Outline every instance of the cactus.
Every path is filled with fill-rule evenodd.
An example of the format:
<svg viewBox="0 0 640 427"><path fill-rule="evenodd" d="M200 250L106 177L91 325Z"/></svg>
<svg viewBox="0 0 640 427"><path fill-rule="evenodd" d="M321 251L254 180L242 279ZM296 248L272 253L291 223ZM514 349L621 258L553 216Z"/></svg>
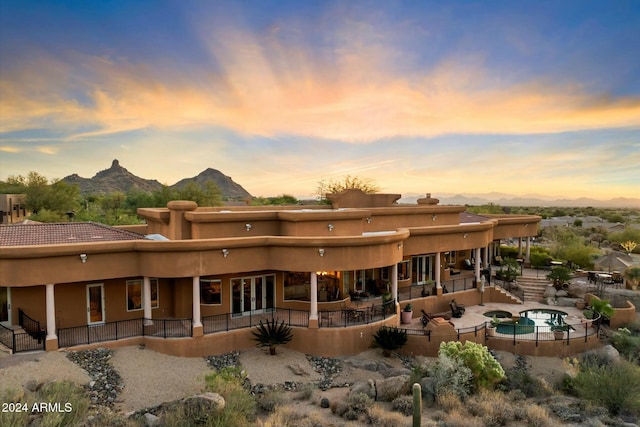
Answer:
<svg viewBox="0 0 640 427"><path fill-rule="evenodd" d="M419 383L414 383L412 388L413 396L413 427L421 427L422 403L422 396L421 387Z"/></svg>

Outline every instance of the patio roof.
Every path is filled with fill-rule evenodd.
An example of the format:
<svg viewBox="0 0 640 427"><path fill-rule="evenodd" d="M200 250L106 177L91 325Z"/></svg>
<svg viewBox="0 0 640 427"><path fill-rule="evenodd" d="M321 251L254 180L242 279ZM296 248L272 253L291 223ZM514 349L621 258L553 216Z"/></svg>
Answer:
<svg viewBox="0 0 640 427"><path fill-rule="evenodd" d="M97 223L87 222L71 222L67 223L35 223L8 225L0 225L0 246L30 246L56 244L119 241L144 239L143 235Z"/></svg>

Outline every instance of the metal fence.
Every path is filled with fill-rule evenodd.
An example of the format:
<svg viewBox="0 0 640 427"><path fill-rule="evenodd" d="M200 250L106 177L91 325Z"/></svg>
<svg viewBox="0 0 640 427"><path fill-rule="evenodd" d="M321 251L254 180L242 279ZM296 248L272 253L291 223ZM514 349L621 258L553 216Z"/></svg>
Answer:
<svg viewBox="0 0 640 427"><path fill-rule="evenodd" d="M394 301L389 301L382 304L374 304L370 306L361 305L344 308L340 310L330 311L319 311L319 323L320 327L344 327L371 323L383 320L395 314L395 306Z"/></svg>
<svg viewBox="0 0 640 427"><path fill-rule="evenodd" d="M45 346L45 339L44 335L40 335L39 338L35 338L26 332L18 332L0 325L0 342L7 347L11 349L13 353L31 351L44 350Z"/></svg>
<svg viewBox="0 0 640 427"><path fill-rule="evenodd" d="M183 337L192 337L192 319L152 319L138 318L133 319L92 325L86 325L74 327L58 329L58 343L59 347L67 347L92 343L117 340L139 336L150 336L166 338Z"/></svg>
<svg viewBox="0 0 640 427"><path fill-rule="evenodd" d="M463 291L476 288L475 283L475 277L464 277L456 278L440 282L442 284L443 294ZM429 292L423 294L423 285L412 285L408 287L403 287L398 289L398 301L404 301L431 295L435 295L435 287Z"/></svg>
<svg viewBox="0 0 640 427"><path fill-rule="evenodd" d="M208 334L252 327L258 325L262 320L263 322L276 320L278 323L284 321L285 324L289 326L308 327L309 323L309 311L305 310L301 310L278 308L266 310L260 310L244 312L241 316L230 313L202 317L203 329L203 333Z"/></svg>

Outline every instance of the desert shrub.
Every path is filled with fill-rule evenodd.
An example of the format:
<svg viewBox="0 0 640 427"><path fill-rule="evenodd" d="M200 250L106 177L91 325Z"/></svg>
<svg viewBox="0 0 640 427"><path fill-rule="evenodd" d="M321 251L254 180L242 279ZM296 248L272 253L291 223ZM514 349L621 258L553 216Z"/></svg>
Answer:
<svg viewBox="0 0 640 427"><path fill-rule="evenodd" d="M336 403L334 411L333 403L331 408L334 413L339 416L348 420L358 420L361 415L367 414L368 410L372 407L374 403L373 399L364 393L350 393L344 400Z"/></svg>
<svg viewBox="0 0 640 427"><path fill-rule="evenodd" d="M298 389L298 391L294 398L297 400L310 400L313 396L315 388L313 384L309 383L308 383L301 385Z"/></svg>
<svg viewBox="0 0 640 427"><path fill-rule="evenodd" d="M207 391L215 392L221 395L225 400L225 407L221 413L217 414L209 420L208 425L216 427L230 427L250 425L255 418L256 410L256 402L249 392L244 386L245 380L245 374L240 368L234 367L228 367L220 370L205 377L206 387Z"/></svg>
<svg viewBox="0 0 640 427"><path fill-rule="evenodd" d="M277 406L282 405L285 400L282 391L276 390L271 389L264 392L256 396L256 400L258 407L262 410L266 412L273 412Z"/></svg>
<svg viewBox="0 0 640 427"><path fill-rule="evenodd" d="M369 423L376 427L406 427L410 426L410 421L404 416L399 413L395 412L390 412L386 410L378 405L373 405L375 406L371 407L368 413Z"/></svg>
<svg viewBox="0 0 640 427"><path fill-rule="evenodd" d="M436 404L442 409L447 412L457 411L461 411L463 408L462 400L460 398L455 392L447 391L437 395L436 400Z"/></svg>
<svg viewBox="0 0 640 427"><path fill-rule="evenodd" d="M383 355L387 356L391 355L391 351L398 349L405 345L407 341L407 335L406 331L393 327L381 327L376 334L373 335L376 342L383 350Z"/></svg>
<svg viewBox="0 0 640 427"><path fill-rule="evenodd" d="M504 376L504 371L502 367L491 354L486 346L469 341L467 341L463 344L459 342L451 341L453 342L441 343L438 355L445 355L451 358L462 361L464 365L471 370L474 385L480 387L485 387L489 388L501 381Z"/></svg>
<svg viewBox="0 0 640 427"><path fill-rule="evenodd" d="M612 335L611 340L612 344L624 358L630 361L635 361L636 363L640 361L640 335L634 336L629 328L620 328L617 332Z"/></svg>
<svg viewBox="0 0 640 427"><path fill-rule="evenodd" d="M34 393L12 390L5 390L1 396L0 401L20 404L27 411L0 411L0 425L9 427L30 425L31 421L39 426L46 427L78 425L86 416L89 404L89 400L84 389L73 382L67 381L54 381L46 384ZM54 411L32 412L33 404L48 403L57 403L61 404L60 410ZM71 410L67 412L66 404L70 405Z"/></svg>
<svg viewBox="0 0 640 427"><path fill-rule="evenodd" d="M472 374L470 369L464 365L462 361L451 358L445 355L440 355L437 362L429 371L429 376L422 381L423 392L426 396L430 397L432 401L443 394L452 393L456 395L460 401L470 394L472 387Z"/></svg>
<svg viewBox="0 0 640 427"><path fill-rule="evenodd" d="M484 427L482 421L477 418L472 418L462 411L458 410L449 412L445 415L442 421L442 425L445 427Z"/></svg>
<svg viewBox="0 0 640 427"><path fill-rule="evenodd" d="M525 369L514 368L508 370L502 383L506 391L513 391L518 390L522 392L525 397L537 397L546 394L545 391L546 388L540 379L537 378L532 375Z"/></svg>
<svg viewBox="0 0 640 427"><path fill-rule="evenodd" d="M525 407L525 414L527 425L529 427L549 427L554 424L551 419L547 410L540 406L534 404L530 404Z"/></svg>
<svg viewBox="0 0 640 427"><path fill-rule="evenodd" d="M640 414L640 367L623 359L615 363L602 366L586 366L581 368L573 381L573 387L579 396L593 403L606 407L612 414L617 415L624 411L633 414Z"/></svg>
<svg viewBox="0 0 640 427"><path fill-rule="evenodd" d="M257 425L260 427L320 427L325 425L323 418L317 411L314 411L301 413L290 407L282 406L278 406L269 416L264 422L259 420Z"/></svg>
<svg viewBox="0 0 640 427"><path fill-rule="evenodd" d="M511 403L502 392L490 391L483 389L477 394L472 396L466 403L467 410L473 415L482 419L484 426L502 426L515 419L515 412Z"/></svg>
<svg viewBox="0 0 640 427"><path fill-rule="evenodd" d="M396 398L392 401L392 407L394 411L399 412L406 416L412 415L413 411L413 396L405 395L404 396L400 396Z"/></svg>

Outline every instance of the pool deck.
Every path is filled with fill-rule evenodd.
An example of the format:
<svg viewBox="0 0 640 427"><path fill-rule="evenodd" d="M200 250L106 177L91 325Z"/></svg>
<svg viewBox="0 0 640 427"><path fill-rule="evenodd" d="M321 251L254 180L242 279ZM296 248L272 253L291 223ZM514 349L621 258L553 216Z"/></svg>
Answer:
<svg viewBox="0 0 640 427"><path fill-rule="evenodd" d="M555 310L567 313L565 320L566 323L577 329L576 326L581 327L581 319L584 319L582 311L574 307L551 306L537 302L525 302L521 304L495 303L487 303L482 306L478 305L465 307L465 314L460 318L451 318L450 320L454 325L455 329L460 329L473 328L491 320L489 317L483 316L486 312L498 310L509 312L514 316L518 316L520 312L528 310ZM410 329L422 329L421 317L417 317L412 320L411 324L402 325L403 328Z"/></svg>

